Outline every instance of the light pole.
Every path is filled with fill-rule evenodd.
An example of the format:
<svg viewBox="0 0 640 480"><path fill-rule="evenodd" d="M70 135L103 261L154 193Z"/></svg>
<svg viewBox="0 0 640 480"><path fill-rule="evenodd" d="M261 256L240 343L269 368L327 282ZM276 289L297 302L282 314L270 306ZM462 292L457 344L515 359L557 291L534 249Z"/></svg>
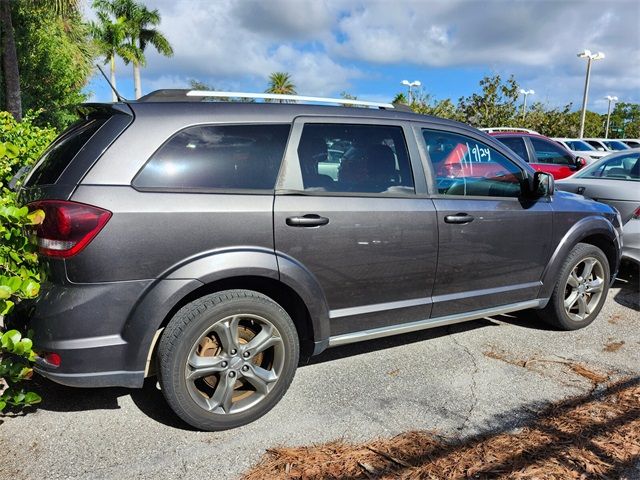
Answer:
<svg viewBox="0 0 640 480"><path fill-rule="evenodd" d="M526 109L527 99L528 95L536 94L535 93L534 89L528 90L520 89L520 92L523 96L522 118L524 122L526 113Z"/></svg>
<svg viewBox="0 0 640 480"><path fill-rule="evenodd" d="M590 78L591 64L593 60L597 60L604 59L605 55L603 52L593 53L589 50L585 50L582 52L577 54L578 57L583 58L587 58L587 68L584 91L583 98L581 117L580 131L579 138L583 138L584 134L584 128L588 95L588 91Z"/></svg>
<svg viewBox="0 0 640 480"><path fill-rule="evenodd" d="M412 87L417 87L421 86L421 82L418 80L412 81L414 82L409 82L408 80L404 80L400 83L408 87L408 100L410 105L412 102Z"/></svg>
<svg viewBox="0 0 640 480"><path fill-rule="evenodd" d="M619 97L615 96L611 96L607 95L609 96L603 97L608 100L608 110L607 117L605 134L605 138L608 138L608 135L610 123L611 108L612 102L617 102Z"/></svg>

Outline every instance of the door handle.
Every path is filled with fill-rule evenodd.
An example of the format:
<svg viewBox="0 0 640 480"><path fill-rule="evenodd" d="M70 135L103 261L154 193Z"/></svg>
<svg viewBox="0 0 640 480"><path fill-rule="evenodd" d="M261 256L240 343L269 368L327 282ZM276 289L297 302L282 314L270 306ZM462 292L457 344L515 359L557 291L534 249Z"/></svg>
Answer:
<svg viewBox="0 0 640 480"><path fill-rule="evenodd" d="M474 220L474 216L464 213L457 213L459 214L445 216L444 219L445 223L456 224L464 224L469 223Z"/></svg>
<svg viewBox="0 0 640 480"><path fill-rule="evenodd" d="M294 227L312 227L321 226L325 225L329 223L329 219L315 214L306 214L308 215L291 217L286 218L286 225Z"/></svg>

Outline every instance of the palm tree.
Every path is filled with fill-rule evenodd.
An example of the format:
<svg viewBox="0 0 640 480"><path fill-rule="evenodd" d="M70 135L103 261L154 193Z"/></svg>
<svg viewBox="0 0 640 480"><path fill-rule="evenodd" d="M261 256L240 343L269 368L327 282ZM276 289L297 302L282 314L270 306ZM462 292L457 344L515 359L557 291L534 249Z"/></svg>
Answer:
<svg viewBox="0 0 640 480"><path fill-rule="evenodd" d="M15 41L15 31L12 22L12 7L16 4L11 0L0 0L0 31L2 35L2 65L4 80L6 110L12 114L16 120L21 121L22 117L22 105L20 83L20 78L17 53ZM79 4L79 0L37 0L36 4L45 8L52 14L63 18L78 12Z"/></svg>
<svg viewBox="0 0 640 480"><path fill-rule="evenodd" d="M403 104L408 105L409 103L404 93L398 93L396 95L392 101L393 104Z"/></svg>
<svg viewBox="0 0 640 480"><path fill-rule="evenodd" d="M110 64L110 74L112 86L116 87L115 62L117 56L128 62L132 61L135 53L130 44L126 43L127 34L126 25L124 17L118 17L113 22L107 11L101 9L104 4L104 0L95 0L93 4L94 8L98 9L97 13L98 21L90 23L90 30L96 46L101 56L104 56L105 62ZM112 99L115 103L117 99L116 93L112 91Z"/></svg>
<svg viewBox="0 0 640 480"><path fill-rule="evenodd" d="M144 5L133 0L96 0L96 4L99 4L101 10L113 16L117 19L123 18L126 34L126 47L127 55L122 57L126 64L132 63L134 74L135 98L141 98L141 90L140 67L146 64L145 50L150 44L161 54L169 57L173 55L173 50L167 38L155 27L161 23L161 17L158 9L150 10Z"/></svg>
<svg viewBox="0 0 640 480"><path fill-rule="evenodd" d="M288 95L293 95L297 94L295 86L292 82L290 74L283 72L273 72L269 77L269 85L265 92L266 93Z"/></svg>

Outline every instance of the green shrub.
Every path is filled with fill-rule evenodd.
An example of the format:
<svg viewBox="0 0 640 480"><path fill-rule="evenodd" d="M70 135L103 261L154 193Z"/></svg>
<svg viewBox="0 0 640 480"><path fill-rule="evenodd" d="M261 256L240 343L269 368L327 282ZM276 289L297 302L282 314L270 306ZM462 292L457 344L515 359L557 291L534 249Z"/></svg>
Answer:
<svg viewBox="0 0 640 480"><path fill-rule="evenodd" d="M30 213L28 208L17 203L16 194L7 188L7 183L20 168L33 164L57 134L54 129L38 127L32 124L33 116L27 116L23 122L17 123L8 112L0 112L0 313L0 412L8 405L17 406L31 405L40 402L40 396L23 388L22 381L30 378L32 374L31 364L35 358L31 340L16 330L4 331L5 320L16 304L25 299L35 298L39 293L41 277L38 266L37 249L33 237L33 227L44 221L44 214L40 209Z"/></svg>

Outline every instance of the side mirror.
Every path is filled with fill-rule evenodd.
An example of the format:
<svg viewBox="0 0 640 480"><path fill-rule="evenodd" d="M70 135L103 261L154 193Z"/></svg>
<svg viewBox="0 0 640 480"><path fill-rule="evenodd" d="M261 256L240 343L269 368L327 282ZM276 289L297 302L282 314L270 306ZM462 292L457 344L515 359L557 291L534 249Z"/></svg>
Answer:
<svg viewBox="0 0 640 480"><path fill-rule="evenodd" d="M534 175L533 188L533 192L536 197L547 197L553 195L555 189L554 182L554 178L551 174L544 172L536 171Z"/></svg>
<svg viewBox="0 0 640 480"><path fill-rule="evenodd" d="M587 161L585 158L581 157L577 157L576 159L576 163L577 169L580 169L586 166L588 162Z"/></svg>

